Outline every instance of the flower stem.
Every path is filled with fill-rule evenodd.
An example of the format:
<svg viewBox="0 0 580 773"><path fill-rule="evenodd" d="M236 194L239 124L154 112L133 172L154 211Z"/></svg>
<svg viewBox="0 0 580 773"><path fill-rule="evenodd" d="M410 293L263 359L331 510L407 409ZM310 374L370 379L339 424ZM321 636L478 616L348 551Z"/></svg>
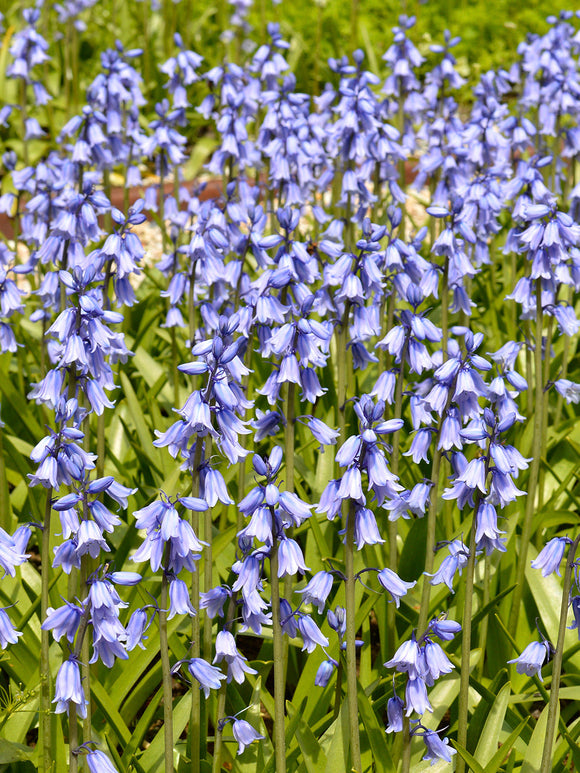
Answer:
<svg viewBox="0 0 580 773"><path fill-rule="evenodd" d="M201 692L194 684L191 691L192 697L189 730L189 736L191 768L192 773L199 773L201 761ZM191 647L192 657L200 658L200 625L199 612L200 590L199 571L192 572L192 603L197 613L192 619L192 643ZM199 469L202 459L202 439L198 436L195 449L192 473L192 496L199 496ZM191 524L195 534L199 535L199 513L191 511Z"/></svg>
<svg viewBox="0 0 580 773"><path fill-rule="evenodd" d="M535 401L534 424L532 451L532 459L528 480L526 505L520 541L519 558L516 571L516 585L513 596L508 628L512 636L515 636L523 594L527 561L528 548L531 537L533 516L535 512L535 498L541 457L544 395L543 388L542 347L543 315L541 300L541 278L536 281L536 320L534 362L535 380Z"/></svg>
<svg viewBox="0 0 580 773"><path fill-rule="evenodd" d="M543 751L540 773L549 773L552 769L552 750L555 732L559 692L564 646L569 598L572 576L576 552L580 539L580 534L569 547L564 578L557 644L552 667L552 676L545 741Z"/></svg>
<svg viewBox="0 0 580 773"><path fill-rule="evenodd" d="M427 527L424 577L419 618L417 629L418 635L422 636L426 629L428 620L431 588L431 584L428 579L427 575L432 573L434 562L434 552L436 540L436 521L439 487L439 475L441 463L442 451L436 448L433 459L431 483L432 483L427 520Z"/></svg>
<svg viewBox="0 0 580 773"><path fill-rule="evenodd" d="M46 773L51 770L53 761L51 731L51 679L49 655L49 631L41 628L40 677L40 710L39 731L42 754L42 771ZM51 565L50 554L50 529L52 502L52 488L48 488L46 494L41 553L41 622L45 621L49 602L50 569Z"/></svg>
<svg viewBox="0 0 580 773"><path fill-rule="evenodd" d="M168 591L169 581L164 570L162 579L159 615L159 637L163 686L163 709L164 731L164 770L173 773L174 768L173 761L173 744L172 679L169 652L167 622L168 598Z"/></svg>
<svg viewBox="0 0 580 773"><path fill-rule="evenodd" d="M280 585L278 575L278 540L275 530L274 514L272 512L273 530L273 537L270 558L273 640L274 676L274 740L276 767L276 773L285 773L286 769L285 713L285 691L283 649L283 635L280 616Z"/></svg>
<svg viewBox="0 0 580 773"><path fill-rule="evenodd" d="M356 613L355 596L354 552L355 519L354 502L351 500L346 524L345 563L345 588L346 632L345 636L346 644L347 700L348 705L351 760L351 770L361 773L362 769L360 745L357 686L356 641L356 624L355 617Z"/></svg>
<svg viewBox="0 0 580 773"><path fill-rule="evenodd" d="M400 365L395 388L394 411L394 418L402 418L402 402L404 378L404 371L407 349L407 344L405 344L401 353ZM389 568L396 573L398 562L397 539L398 530L396 520L388 520L389 553ZM395 604L387 604L387 642L388 652L394 652L396 631L395 624ZM392 437L391 471L398 477L400 444L400 430L396 430Z"/></svg>
<svg viewBox="0 0 580 773"><path fill-rule="evenodd" d="M476 537L477 519L481 498L479 496L475 507L470 535L468 560L465 571L465 594L462 630L461 663L458 721L458 733L457 737L458 745L465 748L467 744L469 688L471 641L472 629L471 624L472 618L474 583L476 544ZM456 773L464 773L466 764L462 757L457 759Z"/></svg>

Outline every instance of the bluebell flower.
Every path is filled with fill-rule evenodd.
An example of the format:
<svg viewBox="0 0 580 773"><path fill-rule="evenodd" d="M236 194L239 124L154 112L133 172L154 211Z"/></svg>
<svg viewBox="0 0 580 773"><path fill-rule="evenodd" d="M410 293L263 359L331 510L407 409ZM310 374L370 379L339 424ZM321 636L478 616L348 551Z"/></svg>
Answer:
<svg viewBox="0 0 580 773"><path fill-rule="evenodd" d="M170 610L167 619L170 620L177 614L182 615L186 614L193 617L197 612L192 605L186 583L178 578L173 578L169 585Z"/></svg>
<svg viewBox="0 0 580 773"><path fill-rule="evenodd" d="M232 731L235 739L238 744L238 750L237 755L242 754L246 747L253 742L265 738L261 735L245 720L241 719L234 719L232 725Z"/></svg>
<svg viewBox="0 0 580 773"><path fill-rule="evenodd" d="M461 575L463 567L467 564L469 556L469 551L466 545L460 540L455 540L447 544L449 555L444 558L439 568L433 575L430 581L432 585L445 583L451 592L454 592L453 585L453 581L457 572Z"/></svg>
<svg viewBox="0 0 580 773"><path fill-rule="evenodd" d="M452 755L457 753L455 749L449 745L449 740L446 738L442 739L435 730L425 730L422 735L427 749L426 753L422 759L426 761L429 760L432 765L441 760L452 763Z"/></svg>
<svg viewBox="0 0 580 773"><path fill-rule="evenodd" d="M118 773L117 769L113 764L107 755L99 750L88 750L87 752L86 759L88 767L91 773Z"/></svg>
<svg viewBox="0 0 580 773"><path fill-rule="evenodd" d="M0 608L0 648L5 649L8 644L16 644L22 633L18 631L16 631L9 617L4 608Z"/></svg>
<svg viewBox="0 0 580 773"><path fill-rule="evenodd" d="M42 630L52 630L54 639L58 642L64 634L72 645L83 613L83 607L69 602L65 600L65 605L60 607L56 610L49 606L46 612L46 617L41 626Z"/></svg>
<svg viewBox="0 0 580 773"><path fill-rule="evenodd" d="M422 672L420 648L413 633L412 638L402 643L392 658L383 665L388 668L394 668L400 672L407 672L410 679L415 679L420 676Z"/></svg>
<svg viewBox="0 0 580 773"><path fill-rule="evenodd" d="M75 704L77 715L83 718L86 716L86 707L88 703L85 697L81 683L80 669L78 662L75 657L71 655L68 659L63 662L58 671L55 684L55 697L52 702L56 704L55 713L61 713L68 712L71 703Z"/></svg>
<svg viewBox="0 0 580 773"><path fill-rule="evenodd" d="M424 651L424 656L427 675L430 677L431 684L443 674L450 673L454 667L439 644L428 638L425 641Z"/></svg>
<svg viewBox="0 0 580 773"><path fill-rule="evenodd" d="M125 646L127 651L131 652L137 645L142 649L145 649L144 641L148 638L145 633L153 618L149 622L146 609L137 609L132 614L126 626L126 637Z"/></svg>
<svg viewBox="0 0 580 773"><path fill-rule="evenodd" d="M240 685L244 682L246 673L253 674L257 674L256 670L247 665L247 659L238 650L233 636L229 631L223 630L217 633L215 648L216 652L213 662L218 663L224 660L227 664L227 683L231 682L232 678Z"/></svg>
<svg viewBox="0 0 580 773"><path fill-rule="evenodd" d="M318 610L319 614L323 611L325 603L332 589L333 581L333 576L329 572L321 571L314 575L305 587L294 592L303 594L303 603L307 604L311 603L315 604Z"/></svg>
<svg viewBox="0 0 580 773"><path fill-rule="evenodd" d="M533 568L542 570L542 576L546 577L554 572L561 577L559 568L567 545L571 543L570 537L555 537L548 542L540 552L537 557L531 564Z"/></svg>
<svg viewBox="0 0 580 773"><path fill-rule="evenodd" d="M200 689L203 689L206 700L209 696L211 689L219 689L221 680L226 679L226 675L222 673L219 669L211 665L201 658L192 658L177 662L172 668L172 673L175 673L185 664L190 675L199 683Z"/></svg>
<svg viewBox="0 0 580 773"><path fill-rule="evenodd" d="M329 626L336 631L340 639L344 638L346 631L346 612L344 607L337 606L334 611L329 609L327 612L327 618Z"/></svg>
<svg viewBox="0 0 580 773"><path fill-rule="evenodd" d="M554 385L559 394L565 399L567 403L580 403L580 385L571 381L568 379L559 379L554 382Z"/></svg>
<svg viewBox="0 0 580 773"><path fill-rule="evenodd" d="M224 612L223 608L225 603L231 596L231 590L225 586L218 586L208 591L200 594L200 608L205 609L208 616L211 620L217 615L223 617Z"/></svg>
<svg viewBox="0 0 580 773"><path fill-rule="evenodd" d="M327 660L322 661L317 671L315 678L315 685L321 687L326 687L328 684L338 665L337 661L331 658Z"/></svg>
<svg viewBox="0 0 580 773"><path fill-rule="evenodd" d="M571 600L570 604L572 608L573 618L574 616L574 621L572 625L567 627L570 629L579 629L579 637L580 635L580 596L574 596Z"/></svg>
<svg viewBox="0 0 580 773"><path fill-rule="evenodd" d="M299 632L303 639L303 646L302 650L306 650L310 655L318 645L324 648L329 646L329 640L322 633L314 621L311 616L299 614L297 624Z"/></svg>
<svg viewBox="0 0 580 773"><path fill-rule="evenodd" d="M429 625L429 631L442 640L449 641L453 640L454 636L461 630L461 624L455 621L448 619L444 616L432 619Z"/></svg>
<svg viewBox="0 0 580 773"><path fill-rule="evenodd" d="M393 571L387 568L386 568L378 572L378 579L381 585L389 592L397 607L398 608L400 604L400 598L408 593L408 591L416 585L416 581L408 582L404 581Z"/></svg>
<svg viewBox="0 0 580 773"><path fill-rule="evenodd" d="M432 707L428 699L425 680L420 676L412 677L410 674L407 682L405 695L406 699L406 716L409 717L414 712L422 715L427 711L433 712Z"/></svg>
<svg viewBox="0 0 580 773"><path fill-rule="evenodd" d="M395 692L393 697L389 698L387 705L387 713L388 723L385 733L400 732L403 730L403 720L404 702Z"/></svg>
<svg viewBox="0 0 580 773"><path fill-rule="evenodd" d="M508 663L517 663L516 669L518 673L533 676L537 675L542 682L541 669L544 662L549 655L550 651L550 644L544 640L540 642L532 642L526 646L519 657L508 661Z"/></svg>

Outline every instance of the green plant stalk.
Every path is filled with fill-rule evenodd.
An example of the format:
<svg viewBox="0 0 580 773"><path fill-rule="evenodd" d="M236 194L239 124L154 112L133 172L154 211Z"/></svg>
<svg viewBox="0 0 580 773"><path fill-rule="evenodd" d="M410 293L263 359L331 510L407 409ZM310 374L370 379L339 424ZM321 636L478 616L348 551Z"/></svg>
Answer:
<svg viewBox="0 0 580 773"><path fill-rule="evenodd" d="M81 672L83 683L83 688L88 698L88 702L86 708L86 715L83 719L83 743L92 740L92 723L91 700L91 670L89 662L90 658L90 643L88 638L84 635L82 642L80 651L81 655ZM90 556L85 554L81 558L80 585L83 592L87 589L87 578L90 572ZM85 436L87 438L88 432Z"/></svg>
<svg viewBox="0 0 580 773"><path fill-rule="evenodd" d="M474 511L469 543L469 556L465 571L465 595L462 628L460 686L458 710L458 728L457 739L458 745L465 748L467 744L470 663L472 629L471 621L472 621L474 581L476 555L476 538L477 518L481 500L481 495L477 500ZM465 773L466 767L465 760L458 755L456 773Z"/></svg>
<svg viewBox="0 0 580 773"><path fill-rule="evenodd" d="M76 704L70 704L68 714L69 736L69 773L77 773L78 769L78 754L74 752L79 746L79 740Z"/></svg>
<svg viewBox="0 0 580 773"><path fill-rule="evenodd" d="M407 343L405 343L402 352L395 389L394 404L394 418L402 418L402 404L404 377L404 371L407 353ZM397 540L398 530L397 521L388 519L389 567L392 571L397 571L398 561ZM387 642L388 652L394 652L395 647L396 629L395 625L396 609L393 603L387 605ZM393 474L398 476L400 447L400 429L393 434L392 439L391 470Z"/></svg>
<svg viewBox="0 0 580 773"><path fill-rule="evenodd" d="M432 468L431 487L427 524L425 567L423 574L424 578L417 631L418 637L422 636L426 631L429 612L431 585L426 576L433 572L434 558L434 552L436 541L436 519L439 494L439 480L442 455L442 451L437 448L440 433L440 429L436 437Z"/></svg>
<svg viewBox="0 0 580 773"><path fill-rule="evenodd" d="M519 558L516 571L516 585L512 599L512 605L509 618L508 629L511 635L515 636L523 594L527 561L528 548L531 537L533 516L535 511L535 499L541 458L544 396L543 385L542 348L543 312L541 301L541 280L536 281L536 313L534 363L535 387L535 402L534 425L532 448L532 459L528 480L526 504L520 542Z"/></svg>
<svg viewBox="0 0 580 773"><path fill-rule="evenodd" d="M216 714L217 720L215 728L214 743L214 749L212 765L212 773L220 773L221 769L222 754L223 748L223 729L218 720L223 717L225 713L227 686L226 682L222 682L218 691L217 704L217 710Z"/></svg>
<svg viewBox="0 0 580 773"><path fill-rule="evenodd" d="M220 773L223 747L223 728L220 723L220 719L224 719L225 711L227 688L227 683L222 681L218 693L216 716L214 742L214 749L212 767L212 773ZM236 598L237 594L234 594L229 601L224 628L224 630L231 630L236 607Z"/></svg>
<svg viewBox="0 0 580 773"><path fill-rule="evenodd" d="M167 622L168 598L168 579L164 570L162 579L159 615L159 638L163 686L163 709L164 731L164 772L173 773L174 768L173 761L173 711L172 678L169 652Z"/></svg>
<svg viewBox="0 0 580 773"><path fill-rule="evenodd" d="M552 343L554 318L549 316L547 323L548 330L547 331L543 373L543 385L548 384L550 375L550 352ZM546 458L548 425L548 415L549 401L545 398L542 403L542 420L541 441L540 460ZM544 465L540 462L540 466L538 478L538 500L537 511L542 512L544 501L544 489L546 469Z"/></svg>
<svg viewBox="0 0 580 773"><path fill-rule="evenodd" d="M571 337L566 335L564 339L562 361L561 369L559 377L563 379L567 378L571 344ZM558 393L557 403L556 405L554 426L558 426L561 419L563 404L563 399L562 395ZM568 300L569 304L573 305L574 299L574 287L568 287Z"/></svg>
<svg viewBox="0 0 580 773"><path fill-rule="evenodd" d="M576 551L580 540L580 534L569 547L563 585L557 644L553 659L552 674L545 741L543 751L540 773L550 773L552 769L552 750L556 726L559 691L561 676L569 598Z"/></svg>
<svg viewBox="0 0 580 773"><path fill-rule="evenodd" d="M189 752L192 773L199 773L201 764L201 691L193 684L191 691L192 698L189 728ZM200 587L199 570L192 572L192 603L197 612L192 619L192 642L191 647L192 657L199 658L201 649L200 634L199 604L200 598ZM199 493L199 469L202 459L202 440L198 437L196 441L192 474L192 496L197 497ZM199 513L191 511L191 525L197 537L199 534Z"/></svg>
<svg viewBox="0 0 580 773"><path fill-rule="evenodd" d="M75 704L70 703L68 715L69 719L69 773L77 773L78 769L78 752L76 752L78 745L77 709ZM77 632L75 645L73 653L74 658L78 660L80 654L84 645L86 632L89 621L91 611L91 607L87 598L84 611L81 617ZM83 685L83 693L85 689Z"/></svg>
<svg viewBox="0 0 580 773"><path fill-rule="evenodd" d="M207 544L204 547L204 589L207 593L213 586L213 521L211 509L209 507L204 513L204 540ZM212 621L207 615L204 620L203 635L203 657L209 662L211 662L212 646ZM211 458L211 437L206 438L206 457Z"/></svg>
<svg viewBox="0 0 580 773"><path fill-rule="evenodd" d="M272 610L272 619L274 686L274 743L276 767L276 773L286 773L285 712L285 683L283 653L284 649L280 615L280 585L278 575L278 538L274 531L275 525L275 514L271 511L273 531L272 547L270 555L271 588Z"/></svg>
<svg viewBox="0 0 580 773"><path fill-rule="evenodd" d="M6 472L3 441L3 434L2 423L0 419L0 527L7 531L11 531L11 518L12 514L10 508L10 502Z"/></svg>
<svg viewBox="0 0 580 773"><path fill-rule="evenodd" d="M449 297L448 276L449 260L446 255L442 279L441 298L441 315L442 323L441 327L442 331L442 352L443 360L446 361L448 356L448 335Z"/></svg>
<svg viewBox="0 0 580 773"><path fill-rule="evenodd" d="M317 95L319 94L320 80L320 55L322 36L322 2L318 1L316 4L317 8L317 13L316 30L314 56L313 79L313 94Z"/></svg>
<svg viewBox="0 0 580 773"><path fill-rule="evenodd" d="M399 99L398 118L398 128L401 139L404 135L405 117L404 99L402 95ZM406 235L406 207L405 203L400 204L402 216L398 234L402 241L405 241ZM401 158L398 163L399 184L402 190L405 190L405 159Z"/></svg>
<svg viewBox="0 0 580 773"><path fill-rule="evenodd" d="M358 48L358 4L359 0L351 0L351 10L350 21L351 39L350 50L352 51Z"/></svg>
<svg viewBox="0 0 580 773"><path fill-rule="evenodd" d="M407 773L410 771L411 755L411 743L412 739L410 733L410 723L408 717L404 716L403 721L403 740L402 747L401 770Z"/></svg>
<svg viewBox="0 0 580 773"><path fill-rule="evenodd" d="M52 753L51 712L51 700L52 684L49 655L49 631L41 629L40 674L39 742L42 750L42 772L47 773L52 769L53 757ZM43 525L41 553L41 623L45 620L49 602L49 592L51 569L50 544L50 533L53 487L47 488Z"/></svg>
<svg viewBox="0 0 580 773"><path fill-rule="evenodd" d="M333 721L336 720L339 715L342 701L342 681L344 669L343 660L339 653L339 660L337 670L334 702L333 715Z"/></svg>
<svg viewBox="0 0 580 773"><path fill-rule="evenodd" d="M355 620L356 612L355 592L356 580L354 573L354 550L355 518L354 505L351 499L347 517L345 551L345 590L346 632L345 636L346 646L347 705L348 705L351 769L357 773L362 773L359 727L358 696L356 652L356 624Z"/></svg>
<svg viewBox="0 0 580 773"><path fill-rule="evenodd" d="M286 390L284 410L284 416L286 417L285 436L285 490L293 494L294 490L295 433L295 398L296 384L293 382L288 382L286 386ZM284 675L284 683L286 683L288 664L288 648L289 646L288 637L283 637L283 653ZM292 575L286 574L284 578L284 598L290 601L292 593Z"/></svg>
<svg viewBox="0 0 580 773"><path fill-rule="evenodd" d="M27 92L27 83L23 79L21 82L21 99L20 103L21 111L22 135L23 141L23 158L25 166L27 166L29 161L28 142L26 138L26 121L28 117Z"/></svg>
<svg viewBox="0 0 580 773"><path fill-rule="evenodd" d="M529 416L533 411L534 405L534 395L531 386L534 382L533 373L533 368L534 360L530 346L526 346L525 361L526 379L528 384L528 388L526 391L526 412ZM526 322L526 334L528 341L532 339L531 323L528 319Z"/></svg>
<svg viewBox="0 0 580 773"><path fill-rule="evenodd" d="M479 632L479 646L482 653L478 668L480 677L480 681L483 676L485 664L485 658L489 621L487 614L480 623ZM491 570L491 557L485 554L484 559L484 574L482 598L482 608L486 607L490 600Z"/></svg>
<svg viewBox="0 0 580 773"><path fill-rule="evenodd" d="M348 300L345 304L344 314L337 337L337 346L336 350L337 366L337 420L340 442L344 443L346 436L346 406L348 350L347 351L348 322L350 307Z"/></svg>

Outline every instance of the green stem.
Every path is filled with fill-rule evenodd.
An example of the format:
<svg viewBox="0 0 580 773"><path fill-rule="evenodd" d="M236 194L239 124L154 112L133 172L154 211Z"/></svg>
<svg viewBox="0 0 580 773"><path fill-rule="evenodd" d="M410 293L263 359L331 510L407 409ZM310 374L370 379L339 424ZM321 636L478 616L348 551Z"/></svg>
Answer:
<svg viewBox="0 0 580 773"><path fill-rule="evenodd" d="M512 636L515 636L523 595L528 549L532 532L532 523L535 510L535 501L542 445L543 405L544 398L543 385L542 350L543 312L541 301L541 280L536 281L536 321L534 357L535 393L534 427L532 449L532 461L528 478L526 505L520 541L519 555L516 572L516 585L513 596L508 628Z"/></svg>
<svg viewBox="0 0 580 773"><path fill-rule="evenodd" d="M212 766L212 773L220 773L223 747L223 729L219 720L224 717L225 711L227 686L226 682L222 682L218 693L216 717L217 721L215 729L214 744L214 750Z"/></svg>
<svg viewBox="0 0 580 773"><path fill-rule="evenodd" d="M357 773L361 773L362 769L359 729L357 670L356 655L356 611L355 592L356 580L354 572L354 551L355 517L354 504L351 500L346 524L345 563L345 575L346 641L347 702L348 706L351 759L351 769Z"/></svg>
<svg viewBox="0 0 580 773"><path fill-rule="evenodd" d="M402 403L404 379L404 371L407 352L407 343L403 348L395 387L394 406L394 418L402 418ZM398 562L397 539L398 531L397 520L388 520L389 556L389 568L396 573ZM394 604L387 604L387 642L388 652L394 652L396 633L395 621L396 611ZM391 469L394 475L398 476L399 468L400 440L400 429L393 434L392 439Z"/></svg>
<svg viewBox="0 0 580 773"><path fill-rule="evenodd" d="M481 681L484 672L486 648L489 620L487 614L480 623L479 638L479 646L482 653L478 669ZM484 575L482 601L482 608L486 607L490 600L491 595L490 591L491 581L491 561L490 556L485 555L484 560Z"/></svg>
<svg viewBox="0 0 580 773"><path fill-rule="evenodd" d="M272 625L274 669L274 742L276 766L276 773L285 773L286 769L285 713L285 689L283 655L283 635L280 617L280 585L278 575L278 538L274 531L275 523L274 515L272 512L273 537L270 558L271 586L272 614Z"/></svg>
<svg viewBox="0 0 580 773"><path fill-rule="evenodd" d="M169 580L164 570L162 579L159 615L159 637L163 686L163 708L164 730L164 772L173 773L174 768L173 761L173 708L172 679L169 651L167 623L168 597Z"/></svg>
<svg viewBox="0 0 580 773"><path fill-rule="evenodd" d="M559 377L563 379L567 378L571 344L571 336L565 335L564 339L562 361L560 376ZM558 393L555 416L554 426L558 426L560 422L563 405L563 399L562 395ZM568 301L572 306L574 299L574 288L569 286L568 295Z"/></svg>
<svg viewBox="0 0 580 773"><path fill-rule="evenodd" d="M76 705L71 702L69 706L69 773L77 773L78 767L78 754L76 751L79 745L78 740L77 712ZM74 659L78 661L79 657L84 645L86 631L89 621L91 610L91 605L87 597L85 601L85 609L82 615L77 632L75 646L73 653ZM83 691L86 695L84 684Z"/></svg>
<svg viewBox="0 0 580 773"><path fill-rule="evenodd" d="M439 476L442 454L441 450L435 448L432 467L431 488L427 524L426 547L424 575L420 610L417 631L420 638L426 631L429 612L431 585L428 579L428 575L433 573L434 557L434 552L436 541L436 519L439 494Z"/></svg>
<svg viewBox="0 0 580 773"><path fill-rule="evenodd" d="M51 677L49 655L49 631L41 629L40 674L40 701L39 740L42 751L42 767L43 773L48 773L52 768L53 761L51 731ZM51 570L50 543L51 514L52 504L52 488L48 488L46 494L41 551L41 622L45 621L49 602L49 590Z"/></svg>
<svg viewBox="0 0 580 773"><path fill-rule="evenodd" d="M285 435L285 486L287 492L294 493L294 485L295 437L295 398L296 384L288 381L286 389L284 412L286 418ZM288 664L288 651L289 643L287 637L283 637L283 649L284 683L286 683ZM286 574L284 578L284 588L283 593L285 599L290 600L292 595L292 575ZM291 529L287 529L287 535L291 537Z"/></svg>
<svg viewBox="0 0 580 773"><path fill-rule="evenodd" d="M550 375L550 364L551 360L550 353L552 342L554 318L550 317L547 324L547 331L544 362L543 377L543 385L548 384ZM541 437L540 460L544 459L546 455L548 424L548 415L549 401L545 398L542 403L542 422ZM544 487L546 468L540 461L540 466L538 478L538 497L537 512L542 511L544 502Z"/></svg>
<svg viewBox="0 0 580 773"><path fill-rule="evenodd" d="M219 721L224 718L226 701L227 684L224 680L220 686L218 694L214 742L214 750L212 768L212 773L219 773L221 769L223 742L223 728ZM236 595L235 593L229 602L225 621L224 630L231 630L236 607Z"/></svg>
<svg viewBox="0 0 580 773"><path fill-rule="evenodd" d="M77 773L78 769L78 754L75 753L79 746L79 740L76 705L71 703L69 706L68 718L69 732L69 773Z"/></svg>
<svg viewBox="0 0 580 773"><path fill-rule="evenodd" d="M461 747L466 748L467 744L470 664L472 625L471 627L473 604L474 580L475 566L477 517L481 500L481 496L477 501L473 517L469 543L469 555L465 573L465 593L462 629L461 662L457 742ZM456 773L464 773L466 766L464 759L458 756Z"/></svg>
<svg viewBox="0 0 580 773"><path fill-rule="evenodd" d="M199 773L201 760L201 691L194 685L191 691L192 698L189 731L190 755L192 773ZM201 649L200 636L200 618L199 613L200 589L199 570L192 572L192 603L197 613L192 619L192 643L191 647L192 657L199 658ZM199 496L199 469L202 459L202 439L197 437L192 472L192 496ZM199 536L199 513L191 511L191 524L195 533Z"/></svg>
<svg viewBox="0 0 580 773"><path fill-rule="evenodd" d="M333 721L339 716L342 700L342 681L344 669L343 663L343 659L339 654L339 661L337 669L336 683L334 704L333 713Z"/></svg>
<svg viewBox="0 0 580 773"><path fill-rule="evenodd" d="M445 260L443 275L442 279L441 300L442 336L442 351L443 359L446 360L448 355L448 325L449 303L448 270L448 256Z"/></svg>
<svg viewBox="0 0 580 773"><path fill-rule="evenodd" d="M348 329L348 322L350 307L348 300L345 304L344 315L337 336L337 349L336 353L337 363L337 422L339 430L340 443L344 443L346 436L346 403L347 381L348 353L347 347Z"/></svg>
<svg viewBox="0 0 580 773"><path fill-rule="evenodd" d="M210 591L213 586L213 521L211 509L209 507L204 514L204 525L203 538L206 544L203 551L204 559L204 589L206 593ZM203 636L203 657L209 662L211 661L212 645L212 628L211 619L206 616L204 621ZM206 439L206 457L211 458L211 438Z"/></svg>
<svg viewBox="0 0 580 773"><path fill-rule="evenodd" d="M552 676L545 741L543 751L540 773L549 773L552 769L552 750L556 726L559 691L564 648L564 641L566 630L569 596L576 552L580 539L579 535L569 548L564 578L557 644L552 667Z"/></svg>
<svg viewBox="0 0 580 773"><path fill-rule="evenodd" d="M7 531L11 531L11 525L12 513L10 507L10 502L7 478L6 477L6 470L4 452L2 423L0 419L0 527Z"/></svg>
<svg viewBox="0 0 580 773"><path fill-rule="evenodd" d="M83 742L92 741L92 722L91 699L91 674L89 661L90 659L90 642L88 637L84 636L82 640L80 651L81 655L81 671L83 688L87 697L86 715L83 719ZM87 589L87 578L90 572L90 565L91 557L85 554L81 559L80 581L81 591L84 593Z"/></svg>

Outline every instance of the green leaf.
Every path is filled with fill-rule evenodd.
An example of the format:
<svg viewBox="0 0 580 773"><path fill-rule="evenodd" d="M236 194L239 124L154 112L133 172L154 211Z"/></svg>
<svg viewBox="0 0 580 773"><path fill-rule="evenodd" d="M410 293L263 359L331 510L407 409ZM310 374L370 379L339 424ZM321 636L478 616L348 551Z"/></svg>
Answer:
<svg viewBox="0 0 580 773"><path fill-rule="evenodd" d="M544 747L547 724L549 705L546 705L543 710L537 722L528 745L520 773L540 773L542 756ZM559 718L559 705L556 713Z"/></svg>
<svg viewBox="0 0 580 773"><path fill-rule="evenodd" d="M485 773L483 768L475 758L468 751L458 744L453 740L451 742L459 754L465 761L469 766L474 773Z"/></svg>
<svg viewBox="0 0 580 773"><path fill-rule="evenodd" d="M358 701L359 711L373 755L376 773L395 773L395 770L386 736L385 729L379 723L377 717L365 692L359 684L358 697Z"/></svg>
<svg viewBox="0 0 580 773"><path fill-rule="evenodd" d="M131 734L121 716L113 704L109 695L106 690L96 678L91 681L91 694L97 704L105 716L108 726L117 738L120 745L124 746L129 743Z"/></svg>
<svg viewBox="0 0 580 773"><path fill-rule="evenodd" d="M485 773L496 773L510 751L516 741L520 736L521 732L528 722L528 718L525 718L512 732L505 740L501 746L491 758L485 768Z"/></svg>
<svg viewBox="0 0 580 773"><path fill-rule="evenodd" d="M348 759L349 751L348 709L345 700L341 707L339 715L335 721L328 729L323 736L322 741L323 747L326 740L330 742L327 752L327 765L325 769L325 773L335 773L346 770L346 760Z"/></svg>
<svg viewBox="0 0 580 773"><path fill-rule="evenodd" d="M127 766L131 763L135 765L136 761L134 756L141 745L146 734L153 721L155 714L163 696L163 687L161 686L157 692L153 696L132 733L130 738L123 752L122 759L123 764Z"/></svg>
<svg viewBox="0 0 580 773"><path fill-rule="evenodd" d="M475 754L476 759L484 766L491 760L497 747L504 720L508 705L511 687L509 682L501 688L491 709L484 727L479 739Z"/></svg>
<svg viewBox="0 0 580 773"><path fill-rule="evenodd" d="M31 761L35 755L35 750L21 744L15 743L0 737L0 764L7 764L19 762Z"/></svg>
<svg viewBox="0 0 580 773"><path fill-rule="evenodd" d="M288 701L286 702L288 713L291 721L295 714L298 714L298 723L296 729L296 737L302 753L304 764L308 773L325 773L327 762L327 757L321 745L314 735L311 729L302 718L303 711L297 712L295 707Z"/></svg>

